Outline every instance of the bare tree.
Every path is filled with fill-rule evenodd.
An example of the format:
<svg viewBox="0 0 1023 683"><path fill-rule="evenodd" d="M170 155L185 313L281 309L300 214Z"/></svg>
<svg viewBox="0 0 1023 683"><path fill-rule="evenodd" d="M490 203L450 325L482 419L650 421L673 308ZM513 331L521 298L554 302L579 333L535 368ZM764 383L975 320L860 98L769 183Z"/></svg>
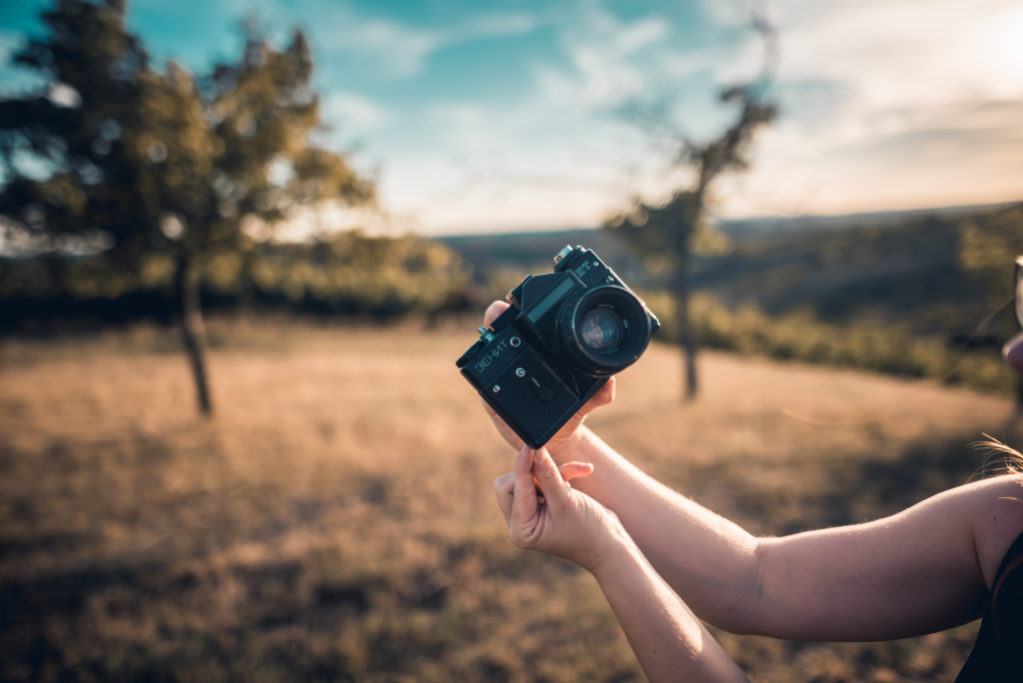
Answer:
<svg viewBox="0 0 1023 683"><path fill-rule="evenodd" d="M749 165L749 150L756 133L775 118L778 107L766 98L776 51L776 37L772 26L763 18L755 17L752 24L765 46L764 67L759 76L746 83L723 88L719 95L720 103L736 109L734 121L717 137L701 142L677 131L665 108L632 107L629 114L648 131L668 131L668 147L671 155L672 171L690 171L691 182L675 190L667 201L655 205L637 199L628 211L608 222L607 227L627 242L644 261L669 272L669 285L675 304L675 314L680 343L684 353L684 399L696 398L699 385L696 366L696 343L693 335L689 307L692 256L700 244L720 244L723 238L706 218L712 187L717 179L727 172L745 170Z"/></svg>

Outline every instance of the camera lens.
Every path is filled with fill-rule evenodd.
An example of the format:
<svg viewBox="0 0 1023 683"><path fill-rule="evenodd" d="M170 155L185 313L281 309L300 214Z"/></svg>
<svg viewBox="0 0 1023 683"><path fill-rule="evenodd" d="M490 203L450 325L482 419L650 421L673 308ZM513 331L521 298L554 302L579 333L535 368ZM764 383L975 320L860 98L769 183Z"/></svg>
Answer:
<svg viewBox="0 0 1023 683"><path fill-rule="evenodd" d="M629 291L621 287L609 285L587 290L575 300L564 304L558 319L558 338L562 349L571 362L584 372L595 375L611 375L632 364L645 350L652 332L650 318L643 303Z"/></svg>
<svg viewBox="0 0 1023 683"><path fill-rule="evenodd" d="M615 347L623 335L623 324L621 318L609 307L596 307L585 314L580 325L579 336L584 345L596 351L606 351Z"/></svg>

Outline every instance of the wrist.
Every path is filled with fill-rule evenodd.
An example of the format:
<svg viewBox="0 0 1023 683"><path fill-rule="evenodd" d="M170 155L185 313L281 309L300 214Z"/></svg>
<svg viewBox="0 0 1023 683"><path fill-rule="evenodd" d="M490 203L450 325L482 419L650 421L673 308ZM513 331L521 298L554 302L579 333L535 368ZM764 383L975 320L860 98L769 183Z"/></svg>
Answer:
<svg viewBox="0 0 1023 683"><path fill-rule="evenodd" d="M595 545L592 562L585 568L601 583L621 574L623 570L627 571L643 560L642 553L631 537L615 516L613 525L609 526L608 533Z"/></svg>

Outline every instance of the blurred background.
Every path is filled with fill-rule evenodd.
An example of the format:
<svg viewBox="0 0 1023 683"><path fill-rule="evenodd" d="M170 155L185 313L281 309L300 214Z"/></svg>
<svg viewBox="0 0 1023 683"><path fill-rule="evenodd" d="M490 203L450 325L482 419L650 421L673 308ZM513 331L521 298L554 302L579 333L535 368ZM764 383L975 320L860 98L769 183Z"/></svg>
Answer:
<svg viewBox="0 0 1023 683"><path fill-rule="evenodd" d="M723 2L689 1L423 2L29 0L0 6L0 678L6 680L640 680L643 676L591 578L566 563L511 548L490 485L513 461L453 362L474 341L483 308L571 243L591 247L643 296L664 324L649 352L620 378L617 402L590 418L595 429L639 466L757 533L777 534L880 517L970 478L986 460L971 444L986 434L1017 440L1022 386L1001 363L1000 348L1019 328L1012 311L1013 260L1023 247L1023 9L1013 1ZM964 660L977 626L884 645L795 643L719 634L725 646L756 680L950 680Z"/></svg>

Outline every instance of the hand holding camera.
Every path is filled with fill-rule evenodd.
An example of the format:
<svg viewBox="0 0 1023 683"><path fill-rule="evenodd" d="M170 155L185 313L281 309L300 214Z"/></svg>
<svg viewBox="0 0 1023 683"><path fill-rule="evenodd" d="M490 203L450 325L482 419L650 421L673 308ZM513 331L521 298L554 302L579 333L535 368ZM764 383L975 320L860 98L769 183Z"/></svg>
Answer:
<svg viewBox="0 0 1023 683"><path fill-rule="evenodd" d="M555 258L554 273L528 277L508 294L510 305L500 312L493 304L487 312L492 324L480 328L481 336L456 362L463 375L476 388L492 412L526 445L537 449L552 439L569 422L569 437L585 417L585 407L607 384L610 376L636 362L660 324L639 297L589 249L566 247ZM611 402L613 386L598 397L596 405ZM509 433L503 432L510 443L516 443Z"/></svg>
<svg viewBox="0 0 1023 683"><path fill-rule="evenodd" d="M615 377L612 376L555 434L544 446L557 459L560 454L570 450L572 442L579 434L586 417L599 407L610 405L615 399L616 386ZM523 441L491 406L485 399L482 404L500 434L510 446L520 451L525 445ZM484 314L484 326L489 327L498 316L508 308L509 304L503 301L493 301Z"/></svg>

